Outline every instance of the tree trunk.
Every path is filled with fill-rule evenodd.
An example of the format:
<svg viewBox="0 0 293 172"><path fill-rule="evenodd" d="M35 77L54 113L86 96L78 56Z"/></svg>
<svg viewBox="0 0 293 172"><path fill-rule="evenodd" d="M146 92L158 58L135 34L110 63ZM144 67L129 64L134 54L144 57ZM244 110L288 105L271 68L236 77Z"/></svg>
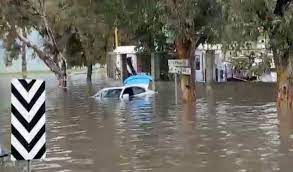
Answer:
<svg viewBox="0 0 293 172"><path fill-rule="evenodd" d="M293 58L292 49L283 54L282 57L274 58L277 59L276 65L277 67L277 75L278 83L277 81L278 89L278 96L277 100L278 104L278 109L280 114L288 114L293 115ZM276 57L276 53L274 53L275 55Z"/></svg>
<svg viewBox="0 0 293 172"><path fill-rule="evenodd" d="M87 67L87 81L90 82L92 81L92 77L93 65L91 64L90 63Z"/></svg>
<svg viewBox="0 0 293 172"><path fill-rule="evenodd" d="M62 56L60 59L61 59L61 64L58 66L62 66L59 68L61 68L61 72L59 74L58 72L59 78L58 77L59 82L59 86L63 88L67 88L67 65L65 60Z"/></svg>
<svg viewBox="0 0 293 172"><path fill-rule="evenodd" d="M21 50L22 54L22 75L25 80L27 77L27 68L26 53L26 45L24 42L22 45L22 52Z"/></svg>
<svg viewBox="0 0 293 172"><path fill-rule="evenodd" d="M183 75L182 74L180 84L181 82L182 99L183 103L188 103L195 102L196 98L195 76L194 65L194 58L193 58L195 50L194 44L192 41L188 40L177 39L175 42L176 47L177 57L179 59L189 59L192 73L191 74L190 76L186 75Z"/></svg>

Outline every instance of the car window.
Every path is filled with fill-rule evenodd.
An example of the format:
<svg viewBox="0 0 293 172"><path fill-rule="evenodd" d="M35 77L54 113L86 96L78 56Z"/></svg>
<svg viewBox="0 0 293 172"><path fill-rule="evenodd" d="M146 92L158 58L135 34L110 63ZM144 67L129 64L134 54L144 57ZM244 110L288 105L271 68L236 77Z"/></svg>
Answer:
<svg viewBox="0 0 293 172"><path fill-rule="evenodd" d="M122 91L122 89L112 89L110 90L105 91L102 93L102 97L105 98L120 98L120 95Z"/></svg>
<svg viewBox="0 0 293 172"><path fill-rule="evenodd" d="M141 94L141 93L145 93L145 89L140 87L132 87L132 89L134 93L134 95Z"/></svg>

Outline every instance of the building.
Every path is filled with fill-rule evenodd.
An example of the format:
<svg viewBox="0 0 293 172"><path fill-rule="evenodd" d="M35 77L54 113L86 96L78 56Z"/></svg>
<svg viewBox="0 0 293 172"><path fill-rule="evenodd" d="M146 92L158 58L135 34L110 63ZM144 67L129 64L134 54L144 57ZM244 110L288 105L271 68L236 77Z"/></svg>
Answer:
<svg viewBox="0 0 293 172"><path fill-rule="evenodd" d="M214 56L212 60L212 67L208 70L212 70L212 77L214 81L219 82L223 82L227 81L227 77L231 72L229 66L227 62L225 62L225 56L221 49L221 45L212 45L214 46L206 45L201 45L196 49L195 54L195 65L194 63L195 68L196 78L195 78L197 82L206 82L207 80L207 71L209 67L208 68L207 59L207 50L213 50L214 54Z"/></svg>
<svg viewBox="0 0 293 172"><path fill-rule="evenodd" d="M129 58L131 59L132 65L134 69L137 73L142 73L153 74L153 76L156 80L160 78L160 71L162 67L168 59L173 57L166 58L162 58L159 54L151 54L147 55L139 53L136 49L136 46L119 46L112 52L108 53L107 64L107 73L108 77L118 80L123 79L123 71L125 67L128 73L131 73L131 70L128 65L123 67L124 62L123 61ZM219 82L225 82L227 77L226 65L224 61L224 56L221 49L220 44L212 47L207 47L207 45L199 46L195 52L196 81L201 82L205 82L206 80L207 67L206 66L206 53L207 49L214 50L215 54L214 56L213 71L213 80Z"/></svg>
<svg viewBox="0 0 293 172"><path fill-rule="evenodd" d="M151 63L152 63L150 55L145 55L147 54L140 53L136 50L136 46L120 46L113 50L112 52L108 53L107 60L107 76L110 78L117 80L125 79L125 75L127 75L135 73L139 74L142 73L151 75Z"/></svg>
<svg viewBox="0 0 293 172"><path fill-rule="evenodd" d="M126 55L126 58L130 58L132 62L132 64L134 68L134 70L138 71L139 67L138 64L137 51L135 50L136 46L118 46L113 52L115 55L116 53L116 67L122 71L122 63L123 59L122 56L125 55ZM127 66L127 70L130 72L131 72L129 66Z"/></svg>
<svg viewBox="0 0 293 172"><path fill-rule="evenodd" d="M194 58L195 75L196 73L195 80L198 82L207 82L209 77L215 82L225 82L231 79L232 80L236 79L239 80L245 80L248 71L241 71L239 75L239 71L232 65L232 59L239 59L243 58L248 59L247 54L253 51L257 57L253 65L257 65L260 58L261 63L263 56L268 56L268 58L271 58L271 53L266 50L265 41L259 40L258 42L252 43L252 47L246 49L242 49L238 51L230 50L224 51L221 44L211 45L205 44L199 46L195 51ZM156 81L165 77L162 77L164 73L168 73L168 59L172 59L176 58L174 53L161 53L165 55L161 55L158 53L146 54L140 53L136 50L136 46L121 46L116 48L113 52L109 53L107 60L107 73L109 78L117 79L123 79L123 69L125 68L127 73L131 73L131 69L126 64L123 68L123 60L130 58L134 69L138 73L143 73L152 74ZM256 79L263 81L262 76L261 76ZM213 53L208 57L208 52ZM171 78L169 74L168 76L169 80Z"/></svg>

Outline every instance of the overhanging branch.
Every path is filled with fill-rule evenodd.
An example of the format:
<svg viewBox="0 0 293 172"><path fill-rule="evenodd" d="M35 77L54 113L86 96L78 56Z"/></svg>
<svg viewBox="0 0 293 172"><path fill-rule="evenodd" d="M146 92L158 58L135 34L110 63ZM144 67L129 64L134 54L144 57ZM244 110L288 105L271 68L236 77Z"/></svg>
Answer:
<svg viewBox="0 0 293 172"><path fill-rule="evenodd" d="M57 75L58 75L62 72L59 66L54 62L52 58L44 52L38 47L30 42L30 41L17 31L16 32L17 36L20 41L26 44L26 46L33 49L41 60L46 64L51 71Z"/></svg>

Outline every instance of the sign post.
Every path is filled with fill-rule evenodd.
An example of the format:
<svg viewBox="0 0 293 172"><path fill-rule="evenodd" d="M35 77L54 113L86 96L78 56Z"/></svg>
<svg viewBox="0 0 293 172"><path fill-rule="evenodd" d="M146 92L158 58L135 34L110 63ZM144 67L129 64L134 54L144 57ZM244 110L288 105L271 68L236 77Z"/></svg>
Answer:
<svg viewBox="0 0 293 172"><path fill-rule="evenodd" d="M175 74L175 104L178 104L178 86L177 75L175 72L174 76Z"/></svg>
<svg viewBox="0 0 293 172"><path fill-rule="evenodd" d="M45 82L41 80L19 79L13 79L11 82L11 161L23 160L27 161L27 171L30 172L31 170L31 160L41 160L45 158L46 154L46 138L45 123L46 119L45 112Z"/></svg>
<svg viewBox="0 0 293 172"><path fill-rule="evenodd" d="M32 161L28 160L27 172L31 172L31 162Z"/></svg>
<svg viewBox="0 0 293 172"><path fill-rule="evenodd" d="M175 77L175 103L178 104L178 78L178 74L181 75L191 75L191 69L189 63L189 62L190 61L182 59L184 60L168 60L169 72L169 73L173 73Z"/></svg>

